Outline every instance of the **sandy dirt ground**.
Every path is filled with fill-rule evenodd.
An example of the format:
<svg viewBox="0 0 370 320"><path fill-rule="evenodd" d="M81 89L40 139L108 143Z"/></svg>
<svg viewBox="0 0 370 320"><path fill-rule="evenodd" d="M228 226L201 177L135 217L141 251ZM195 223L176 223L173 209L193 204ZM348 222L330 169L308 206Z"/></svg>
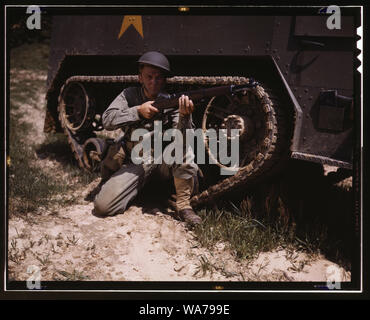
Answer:
<svg viewBox="0 0 370 320"><path fill-rule="evenodd" d="M185 224L172 218L170 212L153 208L149 211L134 205L123 214L106 218L98 218L92 214L93 205L88 196L100 182L96 179L77 195L80 200L75 204L61 208L40 209L36 214L14 215L8 220L8 277L13 280L26 280L30 278L34 266L40 270L41 281L61 280L148 281L312 281L325 281L330 280L349 281L352 274L320 255L315 256L280 248L270 252L261 253L254 261L238 261L225 243L219 243L210 250L202 247L196 241L192 232L186 228ZM45 137L43 130L45 100L45 89L41 87L38 96L39 103L37 108L26 105L21 106L21 110L24 115L23 119L33 124L35 140L42 141ZM35 164L50 172L63 172L61 165L56 160L40 157ZM12 75L19 74L25 79L36 79L46 80L46 75L42 73L36 75L20 70L12 70ZM201 266L206 264L212 266L206 273Z"/></svg>

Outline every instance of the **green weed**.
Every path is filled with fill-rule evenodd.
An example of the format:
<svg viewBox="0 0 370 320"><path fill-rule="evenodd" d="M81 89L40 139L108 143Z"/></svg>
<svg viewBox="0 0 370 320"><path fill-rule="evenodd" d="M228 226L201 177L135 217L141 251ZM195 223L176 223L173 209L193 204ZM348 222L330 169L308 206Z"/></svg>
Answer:
<svg viewBox="0 0 370 320"><path fill-rule="evenodd" d="M57 273L61 275L65 278L65 280L71 281L75 281L88 280L89 278L90 277L86 276L81 272L74 269L72 273L62 270L57 270Z"/></svg>
<svg viewBox="0 0 370 320"><path fill-rule="evenodd" d="M253 259L261 252L266 252L280 247L285 248L293 247L303 251L313 252L318 247L313 244L311 240L306 239L306 241L300 240L296 233L296 227L294 223L287 224L278 219L274 219L267 217L258 219L252 216L254 198L248 196L246 200L241 202L240 207L232 203L229 210L225 209L210 210L204 209L197 213L203 218L203 223L195 228L194 232L198 241L204 246L210 249L219 241L225 242L230 250L234 251L238 259Z"/></svg>

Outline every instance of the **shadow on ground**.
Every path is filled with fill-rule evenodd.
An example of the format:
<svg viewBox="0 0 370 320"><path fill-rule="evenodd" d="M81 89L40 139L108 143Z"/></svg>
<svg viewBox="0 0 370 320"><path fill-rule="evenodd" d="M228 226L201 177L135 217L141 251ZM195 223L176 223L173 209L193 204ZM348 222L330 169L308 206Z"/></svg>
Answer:
<svg viewBox="0 0 370 320"><path fill-rule="evenodd" d="M66 137L62 134L55 134L47 137L43 143L37 146L35 150L37 155L39 159L45 159L54 160L58 162L63 165L70 164L77 165L77 162L72 154L71 149L67 141Z"/></svg>
<svg viewBox="0 0 370 320"><path fill-rule="evenodd" d="M229 204L232 203L241 208L249 207L251 214L257 219L267 222L274 223L278 222L288 226L294 226L297 237L305 242L313 250L318 250L328 258L349 270L354 257L354 248L356 248L355 215L354 197L351 180L347 178L345 183L330 173L325 176L323 166L319 164L291 159L283 172L278 175L252 187L239 190L232 196L228 196L223 199L223 205L232 209Z"/></svg>
<svg viewBox="0 0 370 320"><path fill-rule="evenodd" d="M231 210L232 212L234 206L230 206L231 203L237 207L243 209L246 203L253 217L261 221L272 223L278 222L290 226L294 225L297 236L314 249L318 249L329 259L341 265L347 269L351 269L351 263L356 242L355 230L354 197L351 182L341 186L340 179L333 178L332 174L324 175L323 165L292 159L287 164L282 173L251 187L245 186L224 196L211 206ZM164 182L155 177L146 184L132 204L143 207L143 212L150 214L159 210L164 213L168 207L168 199L175 193L172 181ZM37 148L36 152L39 157L54 160L65 166L66 164L77 166L66 139L60 137L50 139ZM93 201L102 184L101 183L85 197L85 201Z"/></svg>

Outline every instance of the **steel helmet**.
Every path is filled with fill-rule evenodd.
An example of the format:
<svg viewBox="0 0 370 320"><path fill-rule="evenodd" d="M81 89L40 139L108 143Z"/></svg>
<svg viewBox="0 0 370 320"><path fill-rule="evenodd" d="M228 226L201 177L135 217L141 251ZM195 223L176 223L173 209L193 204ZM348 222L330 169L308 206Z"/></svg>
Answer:
<svg viewBox="0 0 370 320"><path fill-rule="evenodd" d="M138 63L143 63L155 66L160 68L168 72L170 72L170 65L168 60L165 55L159 52L155 51L150 51L145 53L139 58Z"/></svg>

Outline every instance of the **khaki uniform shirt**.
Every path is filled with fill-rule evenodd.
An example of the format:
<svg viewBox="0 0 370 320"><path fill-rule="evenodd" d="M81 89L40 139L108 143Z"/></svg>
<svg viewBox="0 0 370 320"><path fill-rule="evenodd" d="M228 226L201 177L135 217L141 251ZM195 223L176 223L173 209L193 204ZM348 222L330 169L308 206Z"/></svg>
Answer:
<svg viewBox="0 0 370 320"><path fill-rule="evenodd" d="M121 128L124 133L124 141L129 152L137 142L131 141L131 135L133 130L140 128L144 128L150 132L154 132L154 119L151 120L144 123L144 119L139 115L138 106L149 100L145 95L142 87L128 87L123 90L113 101L103 114L102 120L104 128L107 130L114 130ZM171 128L176 128L181 130L194 128L192 121L191 116L183 116L179 114L178 109L170 111L174 109L165 109L160 115L155 118L162 121L162 131Z"/></svg>

